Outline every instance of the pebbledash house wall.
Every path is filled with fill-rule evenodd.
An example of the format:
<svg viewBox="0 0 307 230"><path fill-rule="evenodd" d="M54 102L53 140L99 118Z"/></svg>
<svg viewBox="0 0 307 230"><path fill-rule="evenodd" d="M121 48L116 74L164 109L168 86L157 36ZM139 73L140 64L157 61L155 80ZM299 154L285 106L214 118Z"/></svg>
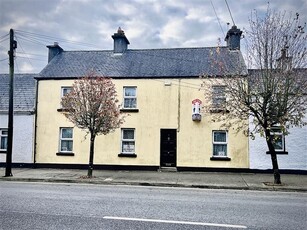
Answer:
<svg viewBox="0 0 307 230"><path fill-rule="evenodd" d="M26 114L14 113L14 125L13 134L14 132L13 140L12 159L12 163L17 164L33 164L33 160L34 126L34 115ZM8 114L0 114L0 128L7 128L8 124ZM0 153L0 163L6 163L6 153Z"/></svg>
<svg viewBox="0 0 307 230"><path fill-rule="evenodd" d="M94 165L142 166L160 167L160 129L175 129L177 133L177 167L216 168L249 168L248 138L241 133L237 134L233 129L228 130L228 155L230 161L212 161L212 131L220 129L220 123L212 122L210 114L202 114L202 120L198 122L192 121L192 101L197 98L202 100L203 92L191 86L196 86L202 83L202 79L171 79L112 79L118 93L118 98L122 102L124 86L137 86L137 106L138 112L128 112L124 123L121 128L131 128L135 129L135 158L118 156L121 151L121 129L107 135L97 136L95 143ZM57 111L60 107L61 93L61 87L73 85L73 80L57 80L40 80L38 88L38 105L37 109L36 164L87 164L89 156L89 137L85 138L85 132L77 128L65 118L63 114ZM60 127L73 127L73 150L74 156L60 156L56 154L59 150L59 133Z"/></svg>
<svg viewBox="0 0 307 230"><path fill-rule="evenodd" d="M285 150L288 154L277 154L278 163L280 169L298 170L302 170L307 171L307 126L301 127L303 128L295 127L289 129L290 134L285 136ZM250 139L249 142L250 164L250 169L272 169L272 166L270 154L265 154L268 150L266 143L265 138L257 134L254 140ZM307 117L305 117L305 121L307 121Z"/></svg>

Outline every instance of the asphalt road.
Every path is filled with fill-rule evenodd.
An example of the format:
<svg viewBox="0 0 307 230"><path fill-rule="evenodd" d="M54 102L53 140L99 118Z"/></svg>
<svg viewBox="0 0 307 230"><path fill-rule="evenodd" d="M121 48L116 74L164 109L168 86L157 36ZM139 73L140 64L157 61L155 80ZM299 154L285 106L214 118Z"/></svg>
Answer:
<svg viewBox="0 0 307 230"><path fill-rule="evenodd" d="M193 189L179 188L140 187L128 186L109 186L82 184L32 183L26 182L2 182L0 184L0 229L108 229L118 229L122 230L131 229L177 229L280 229L294 230L306 229L307 223L307 193L302 193L250 191Z"/></svg>

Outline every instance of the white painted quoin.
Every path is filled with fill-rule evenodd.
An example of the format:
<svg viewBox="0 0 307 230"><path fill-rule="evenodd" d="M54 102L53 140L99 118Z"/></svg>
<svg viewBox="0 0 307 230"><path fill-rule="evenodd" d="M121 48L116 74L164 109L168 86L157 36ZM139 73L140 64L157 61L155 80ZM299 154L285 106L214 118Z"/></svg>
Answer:
<svg viewBox="0 0 307 230"><path fill-rule="evenodd" d="M34 125L35 119L34 115L35 101L35 74L14 74L14 97L13 138L12 163L16 165L30 164L34 164ZM7 131L8 124L8 120L9 80L9 74L0 74L0 87L1 91L0 96L0 130L3 135ZM0 149L0 164L4 164L6 161L6 149ZM3 143L5 142L4 137L0 136L2 143L1 147L5 146Z"/></svg>

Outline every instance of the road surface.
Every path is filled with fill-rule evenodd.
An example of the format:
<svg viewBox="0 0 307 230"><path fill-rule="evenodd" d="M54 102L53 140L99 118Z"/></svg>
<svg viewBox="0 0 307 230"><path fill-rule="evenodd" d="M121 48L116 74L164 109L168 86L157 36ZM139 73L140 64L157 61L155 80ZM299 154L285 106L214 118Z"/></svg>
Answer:
<svg viewBox="0 0 307 230"><path fill-rule="evenodd" d="M196 229L279 229L294 230L306 229L307 211L307 194L303 193L255 191L223 190L176 188L143 187L131 186L114 186L82 184L71 184L16 182L10 182L0 181L0 229L102 229L111 230L142 229L146 230L151 229L181 229L191 230Z"/></svg>

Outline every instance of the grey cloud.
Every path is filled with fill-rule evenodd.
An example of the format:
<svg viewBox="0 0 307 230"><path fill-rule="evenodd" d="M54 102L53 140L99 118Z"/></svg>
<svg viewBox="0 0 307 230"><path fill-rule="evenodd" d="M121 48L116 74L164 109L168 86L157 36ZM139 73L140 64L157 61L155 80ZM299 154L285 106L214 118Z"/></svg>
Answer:
<svg viewBox="0 0 307 230"><path fill-rule="evenodd" d="M13 0L0 0L0 38L9 32L9 28L15 29L17 38L19 42L17 52L19 56L16 60L18 67L17 72L29 71L37 73L47 64L47 50L45 46L57 40L65 50L108 49L114 48L111 36L120 25L125 31L133 49L196 46L216 46L218 38L225 39L215 15L210 0L103 0ZM248 27L248 19L252 10L256 9L261 13L267 8L267 0L228 0L235 23L242 29ZM304 0L283 0L272 0L270 4L272 9L285 10L294 12L299 11L306 21L307 6ZM212 0L222 27L225 33L227 32L227 22L232 22L224 0ZM1 61L7 58L8 42L0 40L0 72L7 73L8 69L7 60ZM17 30L48 36L43 39L32 36L26 36ZM93 46L80 46L80 43L89 43ZM61 39L76 41L74 43L67 43ZM190 12L195 13L194 17L187 16ZM168 32L170 36L164 37Z"/></svg>

